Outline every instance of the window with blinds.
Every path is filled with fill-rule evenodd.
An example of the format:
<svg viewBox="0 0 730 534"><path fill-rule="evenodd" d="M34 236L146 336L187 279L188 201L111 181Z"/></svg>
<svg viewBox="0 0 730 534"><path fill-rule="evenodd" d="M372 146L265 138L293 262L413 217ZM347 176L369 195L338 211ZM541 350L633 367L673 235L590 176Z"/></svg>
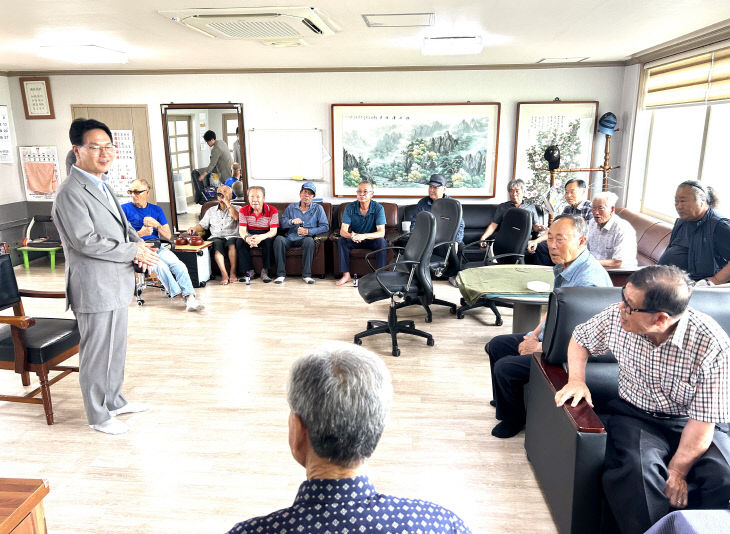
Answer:
<svg viewBox="0 0 730 534"><path fill-rule="evenodd" d="M686 104L710 103L725 100L730 100L730 47L652 67L647 69L646 92L644 100L644 108L654 108L664 106Z"/></svg>

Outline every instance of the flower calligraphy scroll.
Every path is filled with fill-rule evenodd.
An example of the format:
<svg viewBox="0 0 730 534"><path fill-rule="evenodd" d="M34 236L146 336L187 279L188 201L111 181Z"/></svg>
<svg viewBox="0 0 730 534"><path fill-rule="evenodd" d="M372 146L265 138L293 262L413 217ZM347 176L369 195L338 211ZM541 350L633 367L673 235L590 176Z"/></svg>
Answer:
<svg viewBox="0 0 730 534"><path fill-rule="evenodd" d="M591 168L598 101L549 101L545 102L518 102L513 177L526 181L526 202L539 203L547 193L550 186L550 175L547 162L543 156L546 148L551 145L557 145L560 150L560 168ZM582 177L587 181L590 174L570 173L559 175L562 180Z"/></svg>
<svg viewBox="0 0 730 534"><path fill-rule="evenodd" d="M334 196L354 196L358 183L364 180L375 184L378 197L416 198L427 195L427 184L432 173L446 176L448 194L455 197L493 197L497 162L497 152L500 112L500 103L474 103L414 104L332 104L333 192Z"/></svg>

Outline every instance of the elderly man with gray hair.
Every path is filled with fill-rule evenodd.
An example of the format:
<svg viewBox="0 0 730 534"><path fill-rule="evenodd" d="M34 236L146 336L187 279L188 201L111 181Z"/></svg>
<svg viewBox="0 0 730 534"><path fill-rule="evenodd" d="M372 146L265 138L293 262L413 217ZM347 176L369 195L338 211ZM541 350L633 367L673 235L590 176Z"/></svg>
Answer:
<svg viewBox="0 0 730 534"><path fill-rule="evenodd" d="M635 231L630 223L615 214L615 207L618 196L611 192L600 192L593 196L592 207L593 219L589 220L587 243L588 249L604 268L633 268L637 266L637 243Z"/></svg>
<svg viewBox="0 0 730 534"><path fill-rule="evenodd" d="M351 532L369 532L379 530L402 533L467 533L471 532L458 516L436 504L414 499L398 498L378 493L366 475L359 473L366 459L372 455L381 436L392 401L392 383L386 366L379 357L363 348L342 342L332 342L295 361L291 369L288 388L289 418L289 444L293 458L306 469L307 480L301 484L293 506L237 524L228 534L270 532L281 534L307 532Z"/></svg>

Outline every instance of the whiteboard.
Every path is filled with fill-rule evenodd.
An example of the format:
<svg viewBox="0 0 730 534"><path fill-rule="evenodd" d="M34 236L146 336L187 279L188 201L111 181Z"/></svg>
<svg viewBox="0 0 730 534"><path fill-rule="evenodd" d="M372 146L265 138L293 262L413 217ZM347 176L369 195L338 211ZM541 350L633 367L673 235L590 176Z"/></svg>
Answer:
<svg viewBox="0 0 730 534"><path fill-rule="evenodd" d="M323 164L326 159L326 153L323 149L323 140L322 129L250 129L249 134L250 162L249 177L255 179L292 179L323 180Z"/></svg>

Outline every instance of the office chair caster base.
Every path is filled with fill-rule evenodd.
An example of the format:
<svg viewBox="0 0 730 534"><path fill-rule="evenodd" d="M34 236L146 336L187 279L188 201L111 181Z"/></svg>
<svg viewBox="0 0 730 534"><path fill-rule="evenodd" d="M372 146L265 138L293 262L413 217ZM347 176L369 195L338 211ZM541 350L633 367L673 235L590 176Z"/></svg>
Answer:
<svg viewBox="0 0 730 534"><path fill-rule="evenodd" d="M358 338L354 338L354 344L358 345L362 345L362 340Z"/></svg>
<svg viewBox="0 0 730 534"><path fill-rule="evenodd" d="M457 311L456 313L455 311L457 319L463 319L464 317L463 313Z"/></svg>
<svg viewBox="0 0 730 534"><path fill-rule="evenodd" d="M427 341L427 346L434 346L435 342L433 338L428 338Z"/></svg>
<svg viewBox="0 0 730 534"><path fill-rule="evenodd" d="M425 319L426 324L427 323L431 323L432 322L432 318L431 316L427 316Z"/></svg>
<svg viewBox="0 0 730 534"><path fill-rule="evenodd" d="M205 281L203 281L199 283L199 287L205 287L207 282Z"/></svg>
<svg viewBox="0 0 730 534"><path fill-rule="evenodd" d="M495 322L495 326L501 326L503 325L503 321L501 317L498 317Z"/></svg>
<svg viewBox="0 0 730 534"><path fill-rule="evenodd" d="M142 306L144 304L144 300L141 299L137 300L137 302L138 306Z"/></svg>
<svg viewBox="0 0 730 534"><path fill-rule="evenodd" d="M400 349L396 347L397 348L393 348L392 353L393 356L395 357L399 357L400 355Z"/></svg>

